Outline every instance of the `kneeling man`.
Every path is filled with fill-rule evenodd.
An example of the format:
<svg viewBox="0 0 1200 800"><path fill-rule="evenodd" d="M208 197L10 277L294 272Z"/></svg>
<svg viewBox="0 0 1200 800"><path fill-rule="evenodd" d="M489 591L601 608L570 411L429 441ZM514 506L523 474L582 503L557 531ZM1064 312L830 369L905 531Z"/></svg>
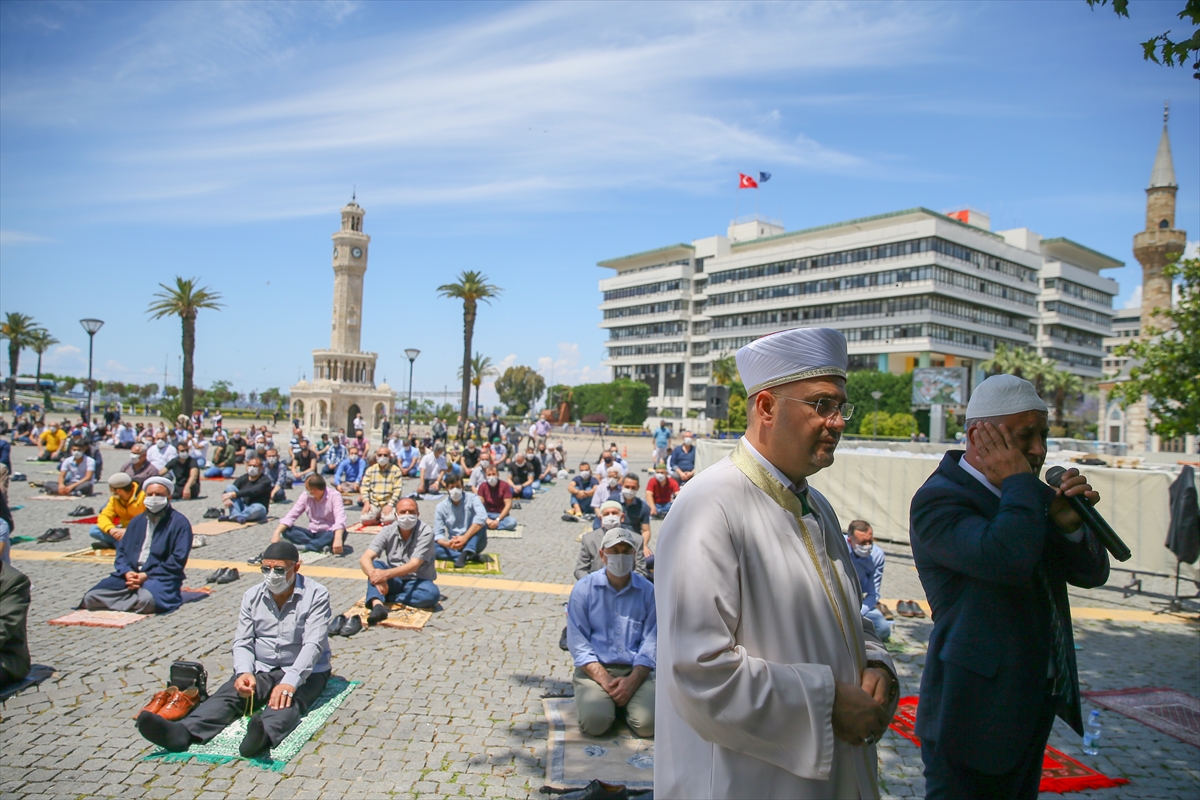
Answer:
<svg viewBox="0 0 1200 800"><path fill-rule="evenodd" d="M368 624L376 624L388 617L388 603L398 603L417 608L431 608L437 604L440 593L434 582L436 578L434 531L431 526L420 521L417 502L410 498L403 498L396 505L396 521L377 534L360 559L360 565L368 580L365 603L369 611Z"/></svg>
<svg viewBox="0 0 1200 800"><path fill-rule="evenodd" d="M487 546L487 513L481 500L476 494L464 494L462 487L462 477L447 471L444 481L448 496L435 507L435 522L434 527L437 558L454 562L455 567L463 568L468 560L482 563L484 559L480 555Z"/></svg>
<svg viewBox="0 0 1200 800"><path fill-rule="evenodd" d="M263 552L261 568L266 580L246 591L242 598L237 629L233 645L234 676L180 721L171 721L145 710L137 717L138 730L146 739L172 752L183 752L194 742L208 742L244 713L248 703L263 710L251 718L239 751L247 759L281 743L295 728L324 688L332 666L327 631L331 613L328 589L299 575L299 553L293 544L276 541Z"/></svg>
<svg viewBox="0 0 1200 800"><path fill-rule="evenodd" d="M654 674L657 650L657 619L653 584L633 571L636 551L640 537L629 529L617 526L607 530L601 544L601 558L605 567L579 580L571 592L568 608L568 643L575 667L573 682L580 727L587 735L603 735L612 725L621 708L632 733L642 738L654 738L655 683Z"/></svg>
<svg viewBox="0 0 1200 800"><path fill-rule="evenodd" d="M86 593L80 607L87 610L112 610L145 614L170 612L182 605L181 590L185 575L184 570L192 545L192 525L183 514L172 508L171 500L175 485L168 479L160 476L147 479L144 489L144 513L132 518L118 542L113 573Z"/></svg>

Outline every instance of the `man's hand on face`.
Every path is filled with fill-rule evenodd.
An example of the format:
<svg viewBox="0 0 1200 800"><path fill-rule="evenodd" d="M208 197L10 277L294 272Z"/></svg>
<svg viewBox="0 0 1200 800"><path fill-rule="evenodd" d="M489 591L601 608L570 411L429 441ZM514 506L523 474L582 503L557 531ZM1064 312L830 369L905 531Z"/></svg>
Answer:
<svg viewBox="0 0 1200 800"><path fill-rule="evenodd" d="M975 449L982 464L982 471L991 484L1000 488L1005 478L1018 474L1031 474L1033 470L1026 456L1018 447L1012 434L1006 425L1002 424L998 427L989 422L984 422L973 429L975 436Z"/></svg>
<svg viewBox="0 0 1200 800"><path fill-rule="evenodd" d="M1064 475L1060 484L1056 489L1056 495L1049 508L1049 514L1056 527L1064 533L1072 533L1083 524L1083 520L1067 501L1067 496L1077 496L1082 495L1090 504L1095 505L1100 497L1098 492L1092 490L1085 477L1081 475L1077 469L1071 467Z"/></svg>

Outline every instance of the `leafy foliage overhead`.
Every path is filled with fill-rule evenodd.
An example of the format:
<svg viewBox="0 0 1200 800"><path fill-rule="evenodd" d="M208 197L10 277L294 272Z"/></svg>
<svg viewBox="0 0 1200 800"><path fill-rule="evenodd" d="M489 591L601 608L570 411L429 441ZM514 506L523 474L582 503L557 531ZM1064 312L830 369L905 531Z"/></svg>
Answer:
<svg viewBox="0 0 1200 800"><path fill-rule="evenodd" d="M524 415L541 396L545 388L545 381L535 370L528 366L518 365L508 368L495 383L495 388L501 400L508 408L511 414Z"/></svg>
<svg viewBox="0 0 1200 800"><path fill-rule="evenodd" d="M1141 43L1144 60L1173 67L1184 66L1192 58L1192 54L1200 55L1200 0L1186 0L1183 10L1177 15L1178 19L1188 22L1195 27L1188 38L1179 40L1172 39L1172 30L1167 31ZM1118 16L1129 18L1129 0L1111 0L1111 7ZM1092 8L1109 5L1110 0L1085 0ZM1200 80L1200 57L1192 66L1195 79Z"/></svg>

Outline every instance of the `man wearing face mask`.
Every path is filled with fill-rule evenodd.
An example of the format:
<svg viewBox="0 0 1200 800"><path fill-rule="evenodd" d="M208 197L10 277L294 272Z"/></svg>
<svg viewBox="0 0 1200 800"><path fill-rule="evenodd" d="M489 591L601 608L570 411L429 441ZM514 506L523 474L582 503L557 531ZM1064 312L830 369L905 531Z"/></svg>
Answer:
<svg viewBox="0 0 1200 800"><path fill-rule="evenodd" d="M38 437L38 443L40 450L38 457L38 461L57 461L63 459L68 452L68 435L56 423L50 423Z"/></svg>
<svg viewBox="0 0 1200 800"><path fill-rule="evenodd" d="M145 614L170 612L182 605L181 590L185 576L184 569L192 548L192 526L185 516L171 507L170 499L175 488L168 478L151 477L143 488L145 513L132 518L118 542L113 572L85 594L79 607L88 610L113 610Z"/></svg>
<svg viewBox="0 0 1200 800"><path fill-rule="evenodd" d="M285 486L290 486L290 473L287 466L279 456L278 451L273 447L268 447L265 452L265 458L262 466L264 475L271 484L272 488L271 502L286 502Z"/></svg>
<svg viewBox="0 0 1200 800"><path fill-rule="evenodd" d="M642 738L653 738L655 730L655 672L657 657L657 619L653 584L634 572L637 535L626 528L617 525L605 532L600 551L604 569L593 572L580 579L572 590L568 606L567 640L575 668L573 679L576 706L581 729L589 735L602 736L621 713L634 734Z"/></svg>
<svg viewBox="0 0 1200 800"><path fill-rule="evenodd" d="M658 463L655 467L655 474L648 483L646 491L646 500L652 517L658 519L664 518L671 508L672 504L680 489L679 483L668 475L666 463Z"/></svg>
<svg viewBox="0 0 1200 800"><path fill-rule="evenodd" d="M487 469L492 466L492 463L489 451L483 449L481 458L472 470L466 483L469 490L478 493L478 488L486 482Z"/></svg>
<svg viewBox="0 0 1200 800"><path fill-rule="evenodd" d="M483 563L481 555L487 544L487 529L488 515L479 496L463 492L461 477L449 473L445 480L448 496L436 506L434 528L437 559L454 561L455 567L462 568L468 560Z"/></svg>
<svg viewBox="0 0 1200 800"><path fill-rule="evenodd" d="M335 436L333 440L329 442L322 457L321 473L324 475L336 475L337 470L341 463L345 461L349 454L347 448L341 441L340 437Z"/></svg>
<svg viewBox="0 0 1200 800"><path fill-rule="evenodd" d="M261 569L266 579L243 593L233 648L234 676L179 721L172 721L145 710L137 718L137 729L147 740L171 752L182 752L195 742L208 742L245 713L248 703L262 711L251 716L239 749L242 756L250 759L279 744L295 729L324 688L331 673L331 656L327 632L330 620L330 598L326 587L300 575L299 552L288 542L275 542L264 551Z"/></svg>
<svg viewBox="0 0 1200 800"><path fill-rule="evenodd" d="M247 472L225 488L222 499L226 511L220 520L240 523L257 522L266 519L273 487L269 478L263 474L261 461L254 454L246 462Z"/></svg>
<svg viewBox="0 0 1200 800"><path fill-rule="evenodd" d="M650 547L651 539L650 513L649 506L638 497L640 481L637 475L630 473L623 478L619 498L624 516L624 526L641 534L642 541L640 549L649 570L653 570L653 553ZM598 516L593 523L593 529L600 527L602 521ZM609 494L612 499L619 499L616 495Z"/></svg>
<svg viewBox="0 0 1200 800"><path fill-rule="evenodd" d="M595 466L595 473L603 475L607 475L610 469L615 467L618 471L620 477L624 477L627 471L627 468L616 453L615 454L612 449L602 452L600 459Z"/></svg>
<svg viewBox="0 0 1200 800"><path fill-rule="evenodd" d="M436 584L435 545L433 528L420 520L416 501L405 497L396 504L396 521L377 534L360 559L360 566L368 580L365 603L369 610L368 625L374 625L388 617L388 604L398 603L417 608L433 608L441 596Z"/></svg>
<svg viewBox="0 0 1200 800"><path fill-rule="evenodd" d="M578 473L571 481L568 488L573 500L571 509L569 513L574 516L589 519L594 515L593 497L596 493L600 482L592 474L590 465L587 461L580 463Z"/></svg>
<svg viewBox="0 0 1200 800"><path fill-rule="evenodd" d="M121 471L130 476L133 482L143 487L149 478L159 476L159 471L147 457L147 445L138 442L131 449L129 462L122 466Z"/></svg>
<svg viewBox="0 0 1200 800"><path fill-rule="evenodd" d="M618 466L615 465L600 473L601 479L592 498L592 509L598 508L604 502L610 499L620 500L621 492L621 483L622 473Z"/></svg>
<svg viewBox="0 0 1200 800"><path fill-rule="evenodd" d="M86 455L87 445L77 440L71 447L71 456L61 461L57 484L46 486L45 493L60 496L91 496L94 490L95 460Z"/></svg>
<svg viewBox="0 0 1200 800"><path fill-rule="evenodd" d="M625 526L624 508L617 500L607 500L598 507L600 526L584 533L580 540L580 548L573 576L577 581L601 568L603 564L600 554L601 544L606 533L617 527ZM649 578L645 561L640 546L634 550L634 571L641 576Z"/></svg>
<svg viewBox="0 0 1200 800"><path fill-rule="evenodd" d="M421 455L420 451L416 445L416 439L413 437L404 442L401 448L397 463L400 466L403 477L419 477L420 471L420 461Z"/></svg>
<svg viewBox="0 0 1200 800"><path fill-rule="evenodd" d="M402 478L400 468L392 464L390 452L386 446L381 446L377 449L375 462L365 469L361 485L361 496L363 505L361 521L370 522L380 520L382 516L394 517L394 506L401 496ZM389 524L394 520L390 519L384 524Z"/></svg>
<svg viewBox="0 0 1200 800"><path fill-rule="evenodd" d="M417 494L439 494L443 486L442 476L447 470L447 460L444 454L445 444L440 440L435 440L432 449L421 458L419 464L420 480Z"/></svg>
<svg viewBox="0 0 1200 800"><path fill-rule="evenodd" d="M357 447L351 446L348 451L348 455L338 464L333 478L334 486L345 499L359 492L367 466L365 462L360 456Z"/></svg>
<svg viewBox="0 0 1200 800"><path fill-rule="evenodd" d="M524 499L532 499L535 493L540 487L537 465L529 460L524 453L518 452L509 468L509 480L512 486L514 494Z"/></svg>
<svg viewBox="0 0 1200 800"><path fill-rule="evenodd" d="M890 638L891 626L880 607L880 595L885 559L884 552L873 544L873 531L869 523L863 520L854 520L848 526L847 543L851 549L851 558L857 574L864 598L862 602L861 613L863 617L871 622L879 639L885 642Z"/></svg>
<svg viewBox="0 0 1200 800"><path fill-rule="evenodd" d="M305 481L304 491L278 525L272 536L272 543L285 539L301 550L316 552L330 552L341 556L345 551L344 541L346 522L344 506L341 496L335 489L328 487L323 477L311 474ZM308 517L308 528L300 527L295 524L303 514Z"/></svg>
<svg viewBox="0 0 1200 800"><path fill-rule="evenodd" d="M500 480L498 470L493 466L488 465L485 472L485 481L477 488L476 493L482 502L488 516L486 527L490 530L501 530L508 531L515 530L518 522L510 515L514 497L511 485L507 482Z"/></svg>
<svg viewBox="0 0 1200 800"><path fill-rule="evenodd" d="M221 477L230 478L234 475L238 461L235 447L228 442L223 432L218 432L214 437L214 447L212 455L212 464L204 473L205 478L216 478Z"/></svg>
<svg viewBox="0 0 1200 800"><path fill-rule="evenodd" d="M108 480L111 496L99 515L97 524L92 527L89 534L94 541L92 545L93 549L114 548L123 536L126 528L131 520L145 511L144 500L145 496L139 485L124 472L116 472Z"/></svg>
<svg viewBox="0 0 1200 800"><path fill-rule="evenodd" d="M682 444L674 449L668 459L668 473L678 481L681 486L693 477L695 473L695 461L694 438L690 431L682 431Z"/></svg>

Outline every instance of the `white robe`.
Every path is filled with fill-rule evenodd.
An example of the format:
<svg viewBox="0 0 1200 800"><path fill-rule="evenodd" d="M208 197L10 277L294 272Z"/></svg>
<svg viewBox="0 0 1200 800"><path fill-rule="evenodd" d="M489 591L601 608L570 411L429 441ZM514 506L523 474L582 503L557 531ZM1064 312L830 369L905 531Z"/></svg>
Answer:
<svg viewBox="0 0 1200 800"><path fill-rule="evenodd" d="M696 476L680 493L660 532L655 567L658 644L656 714L655 796L669 798L878 798L876 747L853 746L834 737L831 720L836 681L858 685L868 660L882 661L895 674L890 657L873 633L866 634L860 612L860 588L837 518L823 497L809 489L810 504L818 514L805 516L810 550L796 518L800 503L759 465L758 469L793 508L786 510L727 457ZM754 457L741 446L742 463ZM830 601L831 594L839 608L841 623Z"/></svg>

